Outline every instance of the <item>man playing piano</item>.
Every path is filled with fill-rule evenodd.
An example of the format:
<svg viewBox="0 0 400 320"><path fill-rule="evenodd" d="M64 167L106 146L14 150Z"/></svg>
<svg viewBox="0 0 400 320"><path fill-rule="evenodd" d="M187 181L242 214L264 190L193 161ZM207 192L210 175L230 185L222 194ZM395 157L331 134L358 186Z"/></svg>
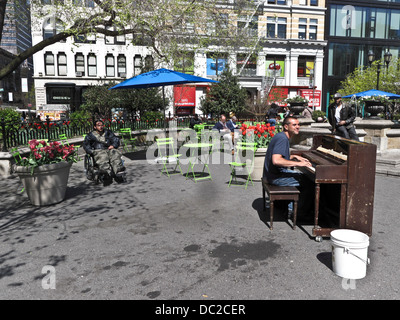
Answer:
<svg viewBox="0 0 400 320"><path fill-rule="evenodd" d="M310 180L301 172L292 169L292 167L312 167L311 162L307 159L298 155L290 155L290 143L289 139L298 134L300 128L299 121L296 117L288 116L283 120L283 131L275 135L270 142L266 154L264 164L264 176L267 180L269 184L280 186L294 186L298 188L300 192L298 211L298 215L300 219L305 219L313 217L314 189L314 183ZM288 210L292 210L291 206L291 202Z"/></svg>
<svg viewBox="0 0 400 320"><path fill-rule="evenodd" d="M335 101L329 105L328 110L328 120L332 127L332 133L345 138L354 140L359 141L353 122L355 121L355 113L353 109L349 106L342 103L342 97L340 93L335 93L333 97Z"/></svg>

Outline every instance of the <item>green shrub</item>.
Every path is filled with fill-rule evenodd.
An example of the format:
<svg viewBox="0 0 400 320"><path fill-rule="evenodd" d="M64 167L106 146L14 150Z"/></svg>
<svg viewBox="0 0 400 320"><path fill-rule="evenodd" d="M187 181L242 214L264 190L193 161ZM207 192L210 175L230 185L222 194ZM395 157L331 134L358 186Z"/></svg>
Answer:
<svg viewBox="0 0 400 320"><path fill-rule="evenodd" d="M6 109L0 109L0 122L3 118L4 119L6 126L6 130L12 129L16 129L16 130L20 127L21 119L21 115L17 112L15 110L8 108L4 108Z"/></svg>
<svg viewBox="0 0 400 320"><path fill-rule="evenodd" d="M322 118L326 117L326 113L320 110L316 110L312 112L312 118L314 121L318 121L316 120L320 117Z"/></svg>
<svg viewBox="0 0 400 320"><path fill-rule="evenodd" d="M141 120L144 121L148 120L150 122L155 122L157 120L159 121L164 119L164 117L162 113L157 111L147 111L141 116Z"/></svg>

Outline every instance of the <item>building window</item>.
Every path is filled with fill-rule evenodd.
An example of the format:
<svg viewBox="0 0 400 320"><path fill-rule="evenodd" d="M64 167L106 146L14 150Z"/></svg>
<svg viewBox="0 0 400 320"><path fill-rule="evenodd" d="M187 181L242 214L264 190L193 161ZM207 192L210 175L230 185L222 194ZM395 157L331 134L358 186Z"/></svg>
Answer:
<svg viewBox="0 0 400 320"><path fill-rule="evenodd" d="M174 60L174 70L184 73L189 74L194 74L194 53L192 52L182 52L176 56Z"/></svg>
<svg viewBox="0 0 400 320"><path fill-rule="evenodd" d="M144 60L145 64L144 64L147 69L154 69L154 60L152 56L151 55L147 55Z"/></svg>
<svg viewBox="0 0 400 320"><path fill-rule="evenodd" d="M88 72L88 76L97 76L97 62L96 55L92 53L90 53L87 58Z"/></svg>
<svg viewBox="0 0 400 320"><path fill-rule="evenodd" d="M57 56L58 74L60 76L66 76L67 74L67 58L65 53L59 53Z"/></svg>
<svg viewBox="0 0 400 320"><path fill-rule="evenodd" d="M394 39L399 40L400 38L400 10L391 10L390 18L389 31L388 38L390 39Z"/></svg>
<svg viewBox="0 0 400 320"><path fill-rule="evenodd" d="M311 71L312 70L314 69L314 58L312 57L301 57L301 55L298 59L298 77L310 77Z"/></svg>
<svg viewBox="0 0 400 320"><path fill-rule="evenodd" d="M272 56L268 55L266 58L266 76L269 77L284 77L285 75L285 56L281 56L277 55L278 56Z"/></svg>
<svg viewBox="0 0 400 320"><path fill-rule="evenodd" d="M275 28L275 18L273 17L267 17L267 38L275 38L275 33L276 35Z"/></svg>
<svg viewBox="0 0 400 320"><path fill-rule="evenodd" d="M105 43L108 44L125 44L125 36L123 33L122 35L112 36L106 36L105 39ZM111 31L115 31L117 30L113 27L108 27L107 29Z"/></svg>
<svg viewBox="0 0 400 320"><path fill-rule="evenodd" d="M139 55L135 55L134 58L134 76L141 74L142 66L142 57Z"/></svg>
<svg viewBox="0 0 400 320"><path fill-rule="evenodd" d="M77 53L75 56L75 68L76 76L83 76L85 75L85 71L84 56L82 53Z"/></svg>
<svg viewBox="0 0 400 320"><path fill-rule="evenodd" d="M55 71L54 56L52 53L48 52L46 52L44 58L45 56L45 74L49 76L53 76L55 75Z"/></svg>
<svg viewBox="0 0 400 320"><path fill-rule="evenodd" d="M52 37L61 32L64 31L64 28L61 20L53 17L51 17L44 21L42 33L43 35L43 39L47 39ZM66 41L65 39L60 41L60 42L64 42Z"/></svg>
<svg viewBox="0 0 400 320"><path fill-rule="evenodd" d="M298 38L301 39L306 39L306 33L307 23L307 19L305 18L299 18L299 29Z"/></svg>
<svg viewBox="0 0 400 320"><path fill-rule="evenodd" d="M239 30L245 33L245 35L253 37L257 37L258 35L258 16L252 16L242 15L238 17L238 19L237 26Z"/></svg>
<svg viewBox="0 0 400 320"><path fill-rule="evenodd" d="M268 4L273 4L286 5L286 0L268 0Z"/></svg>
<svg viewBox="0 0 400 320"><path fill-rule="evenodd" d="M94 6L94 1L92 0L73 0L74 5L77 6L84 7L88 7L93 8Z"/></svg>
<svg viewBox="0 0 400 320"><path fill-rule="evenodd" d="M211 53L207 55L207 75L216 75L220 74L224 70L227 63L227 60L225 55L221 54L215 54Z"/></svg>
<svg viewBox="0 0 400 320"><path fill-rule="evenodd" d="M276 38L285 39L286 37L286 28L287 20L286 18L276 17L267 17L267 38Z"/></svg>
<svg viewBox="0 0 400 320"><path fill-rule="evenodd" d="M118 77L122 77L125 78L126 76L126 57L124 55L120 54L117 59L117 67Z"/></svg>
<svg viewBox="0 0 400 320"><path fill-rule="evenodd" d="M107 55L106 56L106 76L109 77L114 77L115 75L115 64L113 55L109 54Z"/></svg>
<svg viewBox="0 0 400 320"><path fill-rule="evenodd" d="M318 0L300 0L299 3L301 5L307 5L314 6L318 6Z"/></svg>
<svg viewBox="0 0 400 320"><path fill-rule="evenodd" d="M316 19L310 19L309 26L309 39L312 40L317 40L317 28L318 20Z"/></svg>
<svg viewBox="0 0 400 320"><path fill-rule="evenodd" d="M397 33L395 25L398 24L398 17L400 13L400 10L398 10L383 8L363 7L355 6L331 5L330 20L330 36L351 37L377 39L383 39L392 38Z"/></svg>
<svg viewBox="0 0 400 320"><path fill-rule="evenodd" d="M74 35L74 42L77 43L82 43L95 44L96 42L96 35L92 34L86 34L84 35Z"/></svg>
<svg viewBox="0 0 400 320"><path fill-rule="evenodd" d="M236 63L237 71L238 75L240 71L241 71L240 75L245 76L256 76L257 72L257 57L256 55L242 54L237 54L237 59Z"/></svg>

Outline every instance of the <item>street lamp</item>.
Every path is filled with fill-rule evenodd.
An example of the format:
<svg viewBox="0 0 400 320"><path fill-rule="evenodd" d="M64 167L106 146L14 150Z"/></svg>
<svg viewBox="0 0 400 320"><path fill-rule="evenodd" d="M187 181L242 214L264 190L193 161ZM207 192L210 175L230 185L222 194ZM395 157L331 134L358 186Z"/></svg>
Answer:
<svg viewBox="0 0 400 320"><path fill-rule="evenodd" d="M384 59L386 66L387 70L388 69L389 63L390 63L392 58L392 53L391 55L390 51L386 51L384 55Z"/></svg>
<svg viewBox="0 0 400 320"><path fill-rule="evenodd" d="M388 68L388 66L392 58L392 54L388 51L386 51L384 55L384 61L386 65L386 68ZM373 51L371 50L369 50L368 54L368 58L369 66L371 67L373 60L374 62L375 56L375 55ZM379 89L379 80L380 72L381 62L382 61L378 60L377 65L377 83L376 87L378 91Z"/></svg>
<svg viewBox="0 0 400 320"><path fill-rule="evenodd" d="M369 66L371 67L373 60L374 62L375 56L375 55L373 51L371 50L369 50L368 54L368 58Z"/></svg>

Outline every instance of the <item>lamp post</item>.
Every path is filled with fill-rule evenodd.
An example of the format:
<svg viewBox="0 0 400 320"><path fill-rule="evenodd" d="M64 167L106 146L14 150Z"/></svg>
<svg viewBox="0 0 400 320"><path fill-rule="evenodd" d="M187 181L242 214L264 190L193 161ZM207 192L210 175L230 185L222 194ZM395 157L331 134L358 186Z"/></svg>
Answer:
<svg viewBox="0 0 400 320"><path fill-rule="evenodd" d="M388 68L388 66L392 58L392 54L388 51L386 51L384 55L384 60L386 67L387 70ZM379 78L380 74L381 60L378 60L377 65L377 82L376 89L379 90ZM369 66L371 67L373 60L374 62L375 56L375 55L373 51L371 50L369 50L368 54L368 58Z"/></svg>

